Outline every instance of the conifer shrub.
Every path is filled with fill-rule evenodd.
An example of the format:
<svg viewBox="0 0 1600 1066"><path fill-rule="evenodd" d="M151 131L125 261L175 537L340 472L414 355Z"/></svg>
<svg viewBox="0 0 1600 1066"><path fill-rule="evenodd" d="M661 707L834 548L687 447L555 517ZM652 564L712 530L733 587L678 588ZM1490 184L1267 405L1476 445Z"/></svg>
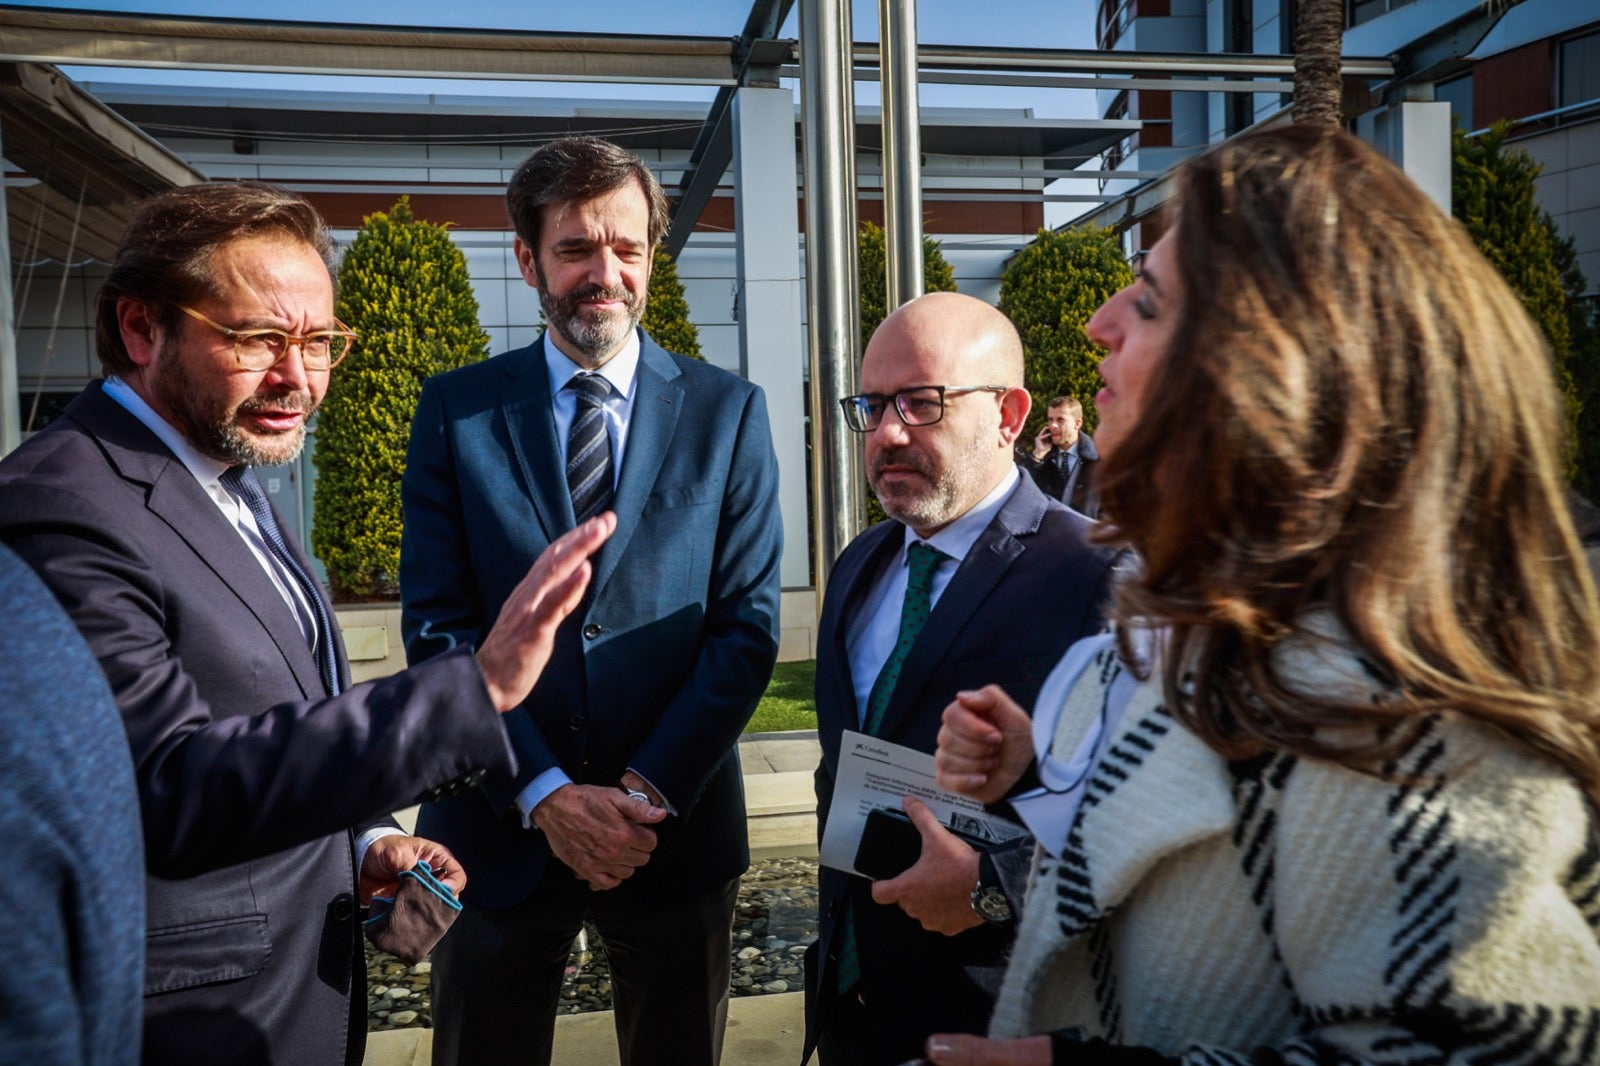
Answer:
<svg viewBox="0 0 1600 1066"><path fill-rule="evenodd" d="M1586 331L1587 317L1576 298L1586 289L1570 240L1564 240L1549 213L1540 206L1534 182L1543 168L1523 150L1505 145L1509 124L1502 122L1475 138L1455 129L1451 213L1464 225L1476 245L1516 293L1546 336L1557 382L1566 411L1564 456L1569 476L1581 484L1594 478L1596 439L1581 432L1585 423L1574 364L1593 388L1593 340ZM1579 328L1579 342L1590 352L1574 349L1574 326Z"/></svg>
<svg viewBox="0 0 1600 1066"><path fill-rule="evenodd" d="M1021 336L1025 355L1025 384L1034 402L1021 440L1029 443L1045 423L1048 401L1066 394L1078 398L1084 407L1084 430L1092 432L1099 419L1092 398L1101 386L1097 369L1103 351L1087 339L1084 327L1097 308L1116 292L1132 283L1133 275L1112 229L1087 227L1063 230L1041 229L1035 239L1017 253L1003 273L998 307L1012 321Z"/></svg>
<svg viewBox="0 0 1600 1066"><path fill-rule="evenodd" d="M669 351L703 361L696 327L690 319L690 311L674 260L658 247L656 251L648 291L646 310L640 324L648 335L663 348Z"/></svg>
<svg viewBox="0 0 1600 1066"><path fill-rule="evenodd" d="M858 234L858 269L860 309L861 349L862 354L873 333L887 315L887 274L886 235L884 229L870 222L862 222ZM931 237L923 236L923 292L956 292L957 287L952 266L943 258L941 244Z"/></svg>
<svg viewBox="0 0 1600 1066"><path fill-rule="evenodd" d="M397 597L402 521L399 489L411 423L425 378L488 357L489 337L479 324L479 307L470 284L465 257L449 236L447 226L415 219L406 196L389 211L370 214L342 259L336 313L360 338L344 361L332 372L328 394L318 415L313 457L317 472L311 545L326 568L334 602L363 602Z"/></svg>
<svg viewBox="0 0 1600 1066"><path fill-rule="evenodd" d="M868 341L887 314L887 272L886 235L884 229L871 222L862 222L858 234L858 272L860 311L860 352L864 355ZM952 266L944 259L939 242L930 237L923 236L923 292L956 292L957 287ZM869 525L885 520L887 516L868 483L866 487L866 518Z"/></svg>

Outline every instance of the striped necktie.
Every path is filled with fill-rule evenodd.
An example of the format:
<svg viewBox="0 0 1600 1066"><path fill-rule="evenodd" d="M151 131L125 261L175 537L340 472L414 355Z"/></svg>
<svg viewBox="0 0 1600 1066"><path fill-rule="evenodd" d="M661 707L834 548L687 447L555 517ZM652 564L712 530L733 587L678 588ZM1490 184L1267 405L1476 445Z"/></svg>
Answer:
<svg viewBox="0 0 1600 1066"><path fill-rule="evenodd" d="M610 384L599 374L579 374L570 379L566 387L574 392L577 400L577 410L569 432L566 474L576 522L581 522L609 508L612 499L614 478L610 443L603 412L603 405L610 392Z"/></svg>
<svg viewBox="0 0 1600 1066"><path fill-rule="evenodd" d="M264 490L252 467L239 465L232 467L220 475L221 483L243 501L251 513L265 545L299 587L312 612L314 624L311 644L327 694L336 696L340 690L336 658L331 642L333 630L329 611L315 582L290 552Z"/></svg>

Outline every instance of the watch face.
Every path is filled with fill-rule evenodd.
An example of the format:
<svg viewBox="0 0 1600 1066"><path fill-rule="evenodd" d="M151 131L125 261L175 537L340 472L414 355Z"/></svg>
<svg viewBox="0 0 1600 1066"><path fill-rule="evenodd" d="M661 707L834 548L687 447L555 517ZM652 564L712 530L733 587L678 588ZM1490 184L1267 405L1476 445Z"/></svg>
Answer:
<svg viewBox="0 0 1600 1066"><path fill-rule="evenodd" d="M985 921L993 923L1005 923L1012 920L1012 910L1003 892L996 887L983 887L974 892L971 897L974 910Z"/></svg>

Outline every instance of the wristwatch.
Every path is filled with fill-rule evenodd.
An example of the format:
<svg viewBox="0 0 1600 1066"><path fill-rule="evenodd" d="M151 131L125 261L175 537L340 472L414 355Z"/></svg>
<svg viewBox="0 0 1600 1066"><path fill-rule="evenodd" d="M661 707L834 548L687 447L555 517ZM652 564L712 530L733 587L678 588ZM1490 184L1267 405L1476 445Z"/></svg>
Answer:
<svg viewBox="0 0 1600 1066"><path fill-rule="evenodd" d="M1010 903L999 883L999 877L987 852L980 850L979 859L979 877L978 882L970 897L972 907L975 913L987 923L998 925L1010 924L1014 919L1014 913Z"/></svg>

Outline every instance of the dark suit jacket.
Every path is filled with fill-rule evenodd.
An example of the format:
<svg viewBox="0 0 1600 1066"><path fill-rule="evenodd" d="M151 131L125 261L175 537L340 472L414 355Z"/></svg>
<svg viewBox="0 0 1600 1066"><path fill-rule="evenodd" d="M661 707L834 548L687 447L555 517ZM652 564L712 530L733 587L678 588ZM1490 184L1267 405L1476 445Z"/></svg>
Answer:
<svg viewBox="0 0 1600 1066"><path fill-rule="evenodd" d="M506 716L521 770L488 778L481 790L432 805L421 814L420 828L453 849L472 874L466 898L492 908L512 907L533 892L551 859L544 835L523 828L512 798L536 776L558 765L577 783L612 784L630 766L655 785L679 812L658 827L658 844L648 864L615 891L651 898L694 895L734 878L749 865L737 739L770 677L778 645L781 541L776 464L761 390L711 365L670 354L643 336L634 403L615 501L618 529L598 553L586 600L560 628L553 657L525 706ZM405 637L413 663L479 641L538 552L575 524L556 436L542 340L426 382L414 426L402 492L406 516L401 569Z"/></svg>
<svg viewBox="0 0 1600 1066"><path fill-rule="evenodd" d="M90 652L52 596L24 562L0 544L0 598L7 615L0 633L0 834L11 873L0 880L0 931L9 959L0 970L0 1062L47 1066L124 1066L138 1061L144 936L144 884L138 804L128 746L107 684Z"/></svg>
<svg viewBox="0 0 1600 1066"><path fill-rule="evenodd" d="M148 866L144 1057L148 1063L358 1063L364 1042L366 1009L351 830L493 768L506 774L514 761L475 664L467 655L326 698L315 660L290 611L245 543L188 471L151 432L94 383L70 404L63 417L0 462L0 536L31 564L67 609L106 673L128 734L140 794ZM342 645L337 642L341 678L348 677Z"/></svg>
<svg viewBox="0 0 1600 1066"><path fill-rule="evenodd" d="M1102 607L1111 585L1114 551L1087 543L1090 521L1047 498L1024 476L1014 493L978 539L940 597L905 662L877 735L923 752L934 752L941 713L957 691L995 683L1030 710L1043 682L1070 643L1103 628ZM875 904L867 880L821 867L817 949L808 960L808 1052L815 1042L816 1004L836 988L832 954L838 919L847 892L854 908L863 995L884 1062L892 1065L921 1055L924 1039L934 1031L984 1032L1010 947L1011 929L985 925L950 938L926 931L898 907ZM816 697L822 761L816 773L819 831L827 823L843 730L860 728L845 636L863 598L904 541L904 525L890 521L869 528L841 553L829 580L818 631Z"/></svg>
<svg viewBox="0 0 1600 1066"><path fill-rule="evenodd" d="M1078 440L1078 455L1081 468L1073 487L1070 500L1065 498L1066 480L1057 463L1061 449L1054 445L1044 460L1034 460L1031 448L1018 450L1017 461L1032 477L1041 490L1053 499L1060 500L1076 511L1090 518L1099 518L1099 503L1094 481L1099 456L1093 440L1088 434L1080 432Z"/></svg>

